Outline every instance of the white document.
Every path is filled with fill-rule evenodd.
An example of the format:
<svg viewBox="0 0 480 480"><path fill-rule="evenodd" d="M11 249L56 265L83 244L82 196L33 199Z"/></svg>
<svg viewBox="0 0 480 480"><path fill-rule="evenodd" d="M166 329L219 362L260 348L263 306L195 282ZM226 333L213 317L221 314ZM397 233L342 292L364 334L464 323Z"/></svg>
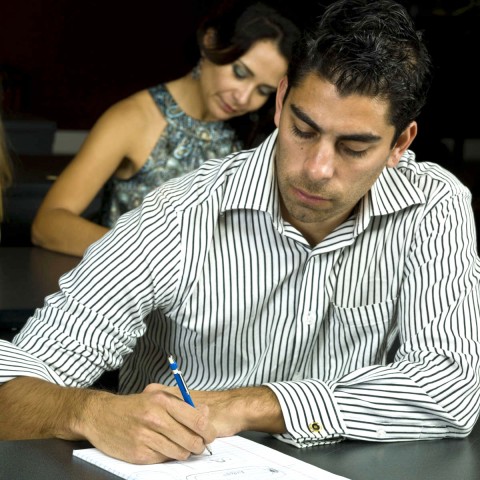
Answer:
<svg viewBox="0 0 480 480"><path fill-rule="evenodd" d="M341 480L346 478L334 474L255 442L239 436L216 439L211 445L213 455L206 453L196 456L191 456L187 461L172 461L164 463L151 465L136 465L112 458L94 448L74 450L73 455L98 466L122 478L129 480L145 480L165 478L172 480L276 480Z"/></svg>

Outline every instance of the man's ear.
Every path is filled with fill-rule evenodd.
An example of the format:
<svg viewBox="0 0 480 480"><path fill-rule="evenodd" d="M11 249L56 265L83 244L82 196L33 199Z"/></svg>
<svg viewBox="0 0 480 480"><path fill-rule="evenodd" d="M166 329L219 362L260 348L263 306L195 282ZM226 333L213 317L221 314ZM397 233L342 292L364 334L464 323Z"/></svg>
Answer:
<svg viewBox="0 0 480 480"><path fill-rule="evenodd" d="M413 120L401 134L397 140L394 146L387 162L387 167L396 167L400 159L403 154L411 144L417 134L417 123Z"/></svg>
<svg viewBox="0 0 480 480"><path fill-rule="evenodd" d="M280 119L283 106L288 85L288 80L285 75L280 81L277 90L276 95L275 110L274 121L276 126L278 127L280 123Z"/></svg>

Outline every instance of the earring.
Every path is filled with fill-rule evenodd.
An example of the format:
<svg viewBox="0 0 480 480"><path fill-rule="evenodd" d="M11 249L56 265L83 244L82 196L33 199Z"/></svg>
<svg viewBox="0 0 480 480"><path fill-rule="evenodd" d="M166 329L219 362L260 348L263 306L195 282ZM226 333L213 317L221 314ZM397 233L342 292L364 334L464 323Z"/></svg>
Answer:
<svg viewBox="0 0 480 480"><path fill-rule="evenodd" d="M198 80L200 78L201 72L201 58L196 65L193 68L191 72L191 75L194 80Z"/></svg>

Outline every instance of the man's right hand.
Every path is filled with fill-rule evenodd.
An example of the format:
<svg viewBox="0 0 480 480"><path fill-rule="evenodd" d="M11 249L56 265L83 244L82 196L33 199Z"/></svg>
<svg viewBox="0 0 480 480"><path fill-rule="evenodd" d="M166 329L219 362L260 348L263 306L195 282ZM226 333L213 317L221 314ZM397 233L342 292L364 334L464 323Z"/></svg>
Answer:
<svg viewBox="0 0 480 480"><path fill-rule="evenodd" d="M217 434L209 419L208 407L200 405L193 408L177 397L164 391L161 386L150 385L140 394L118 395L103 391L87 389L61 387L39 379L22 377L10 381L0 386L0 438L7 439L59 438L70 440L86 439L103 452L116 458L138 464L157 463L172 459L184 460L192 454L199 454L203 452L207 443L211 443Z"/></svg>

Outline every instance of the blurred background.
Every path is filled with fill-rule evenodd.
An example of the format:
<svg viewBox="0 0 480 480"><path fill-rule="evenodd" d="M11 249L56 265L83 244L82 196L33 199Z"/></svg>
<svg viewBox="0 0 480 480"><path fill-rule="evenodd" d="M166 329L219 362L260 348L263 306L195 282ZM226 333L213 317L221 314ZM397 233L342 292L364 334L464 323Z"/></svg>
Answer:
<svg viewBox="0 0 480 480"><path fill-rule="evenodd" d="M113 103L139 90L180 76L193 67L197 57L195 31L198 21L217 2L213 0L137 0L128 3L105 0L18 0L9 2L2 0L0 12L0 111L4 120L15 169L15 184L8 194L6 223L22 224L25 230L40 200L51 182L76 151L97 118ZM476 70L477 54L480 43L480 1L476 0L401 1L409 10L424 35L433 57L435 72L429 103L419 119L419 134L413 146L420 160L436 161L458 175L474 191L474 209L478 210L478 177L480 161L480 127L477 119L480 108L480 96ZM300 25L307 26L319 11L318 5L329 5L330 1L296 0L266 0L285 12ZM21 241L17 231L10 241L14 243ZM2 238L2 245L9 241L8 234Z"/></svg>

